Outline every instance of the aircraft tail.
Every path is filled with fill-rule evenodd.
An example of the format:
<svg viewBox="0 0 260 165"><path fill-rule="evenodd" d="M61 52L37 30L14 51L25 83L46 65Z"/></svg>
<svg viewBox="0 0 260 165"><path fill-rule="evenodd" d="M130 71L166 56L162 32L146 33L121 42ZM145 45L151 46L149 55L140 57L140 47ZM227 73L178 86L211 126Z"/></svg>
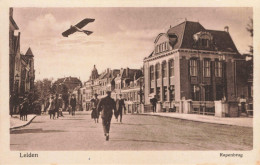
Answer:
<svg viewBox="0 0 260 165"><path fill-rule="evenodd" d="M91 31L83 30L84 33L88 35L92 34L94 32Z"/></svg>

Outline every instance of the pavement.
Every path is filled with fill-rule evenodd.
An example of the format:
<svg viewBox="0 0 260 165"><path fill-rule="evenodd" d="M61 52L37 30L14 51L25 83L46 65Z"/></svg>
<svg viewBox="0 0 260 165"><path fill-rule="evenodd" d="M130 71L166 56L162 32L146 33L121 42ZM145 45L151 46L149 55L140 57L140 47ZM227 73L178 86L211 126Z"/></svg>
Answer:
<svg viewBox="0 0 260 165"><path fill-rule="evenodd" d="M253 127L253 118L249 117L219 117L203 115L193 114L172 113L171 112L163 113L154 113L150 112L152 113L143 113L139 115L145 115L158 116L165 117L176 118L181 119L194 121L201 122L217 124L230 125L246 127Z"/></svg>
<svg viewBox="0 0 260 165"><path fill-rule="evenodd" d="M20 116L18 115L14 115L11 117L10 115L10 129L14 129L24 127L30 124L32 121L32 120L37 116L33 114L29 114L28 116L27 114L27 121L20 120Z"/></svg>

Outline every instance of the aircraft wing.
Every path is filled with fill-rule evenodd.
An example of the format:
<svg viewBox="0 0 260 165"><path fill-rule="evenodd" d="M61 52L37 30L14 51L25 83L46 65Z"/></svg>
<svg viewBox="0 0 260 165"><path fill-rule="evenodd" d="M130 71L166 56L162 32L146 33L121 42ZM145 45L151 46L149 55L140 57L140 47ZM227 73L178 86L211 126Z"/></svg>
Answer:
<svg viewBox="0 0 260 165"><path fill-rule="evenodd" d="M86 25L91 22L94 22L95 19L87 18L85 19L82 20L82 21L75 25L77 27L81 29L82 28Z"/></svg>
<svg viewBox="0 0 260 165"><path fill-rule="evenodd" d="M62 36L67 37L68 37L68 35L75 33L77 31L76 28L75 29L72 25L71 28L70 28L62 33Z"/></svg>

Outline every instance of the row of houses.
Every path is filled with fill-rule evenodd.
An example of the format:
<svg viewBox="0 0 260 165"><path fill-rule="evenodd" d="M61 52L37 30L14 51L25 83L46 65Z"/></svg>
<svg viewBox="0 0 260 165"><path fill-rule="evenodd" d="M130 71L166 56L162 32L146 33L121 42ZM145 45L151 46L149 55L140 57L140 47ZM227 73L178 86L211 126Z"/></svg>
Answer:
<svg viewBox="0 0 260 165"><path fill-rule="evenodd" d="M9 15L9 79L10 107L10 114L16 113L18 112L18 108L19 100L20 99L31 92L33 91L34 85L35 74L34 65L34 56L30 47L28 49L24 55L20 51L20 33L19 31L17 35L15 34L19 29L18 25L16 23L13 18L13 10L14 9L10 8Z"/></svg>
<svg viewBox="0 0 260 165"><path fill-rule="evenodd" d="M117 99L119 94L122 94L126 101L128 111L132 113L137 111L148 112L152 110L151 106L150 99L156 97L158 101L157 104L157 112L163 112L174 111L178 113L188 113L209 114L217 116L239 116L241 111L240 98L247 99L246 110L253 110L253 77L252 58L249 60L238 52L229 32L229 27L224 27L224 30L212 30L204 28L199 22L193 22L185 20L185 21L173 27L171 27L165 32L158 35L154 41L154 51L148 56L143 59L143 69L108 69L99 75L95 65L88 81L84 83L83 87L79 89L79 101L82 105L84 110L90 110L90 101L96 92L100 98L104 96L107 90L112 91L112 98Z"/></svg>
<svg viewBox="0 0 260 165"><path fill-rule="evenodd" d="M83 110L91 110L90 101L95 93L98 94L98 98L105 97L107 90L111 91L111 95L115 100L119 98L119 94L122 94L125 100L126 108L128 113L132 113L137 112L140 107L140 102L143 102L141 95L142 95L142 86L143 74L142 69L129 69L131 68L112 69L108 68L103 72L99 74L97 69L95 65L94 66L90 76L89 80L84 83L82 87L75 88L74 93L77 97L78 102L81 106Z"/></svg>

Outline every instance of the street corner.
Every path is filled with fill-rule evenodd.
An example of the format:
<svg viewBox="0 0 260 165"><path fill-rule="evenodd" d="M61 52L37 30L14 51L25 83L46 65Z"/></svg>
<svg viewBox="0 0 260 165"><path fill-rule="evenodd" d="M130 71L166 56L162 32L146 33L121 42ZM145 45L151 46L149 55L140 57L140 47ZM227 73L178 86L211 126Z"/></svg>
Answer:
<svg viewBox="0 0 260 165"><path fill-rule="evenodd" d="M18 115L10 117L10 130L11 130L24 127L28 125L34 120L37 115L35 115L31 114L33 115L28 115L27 118L27 120L20 120L19 116Z"/></svg>

